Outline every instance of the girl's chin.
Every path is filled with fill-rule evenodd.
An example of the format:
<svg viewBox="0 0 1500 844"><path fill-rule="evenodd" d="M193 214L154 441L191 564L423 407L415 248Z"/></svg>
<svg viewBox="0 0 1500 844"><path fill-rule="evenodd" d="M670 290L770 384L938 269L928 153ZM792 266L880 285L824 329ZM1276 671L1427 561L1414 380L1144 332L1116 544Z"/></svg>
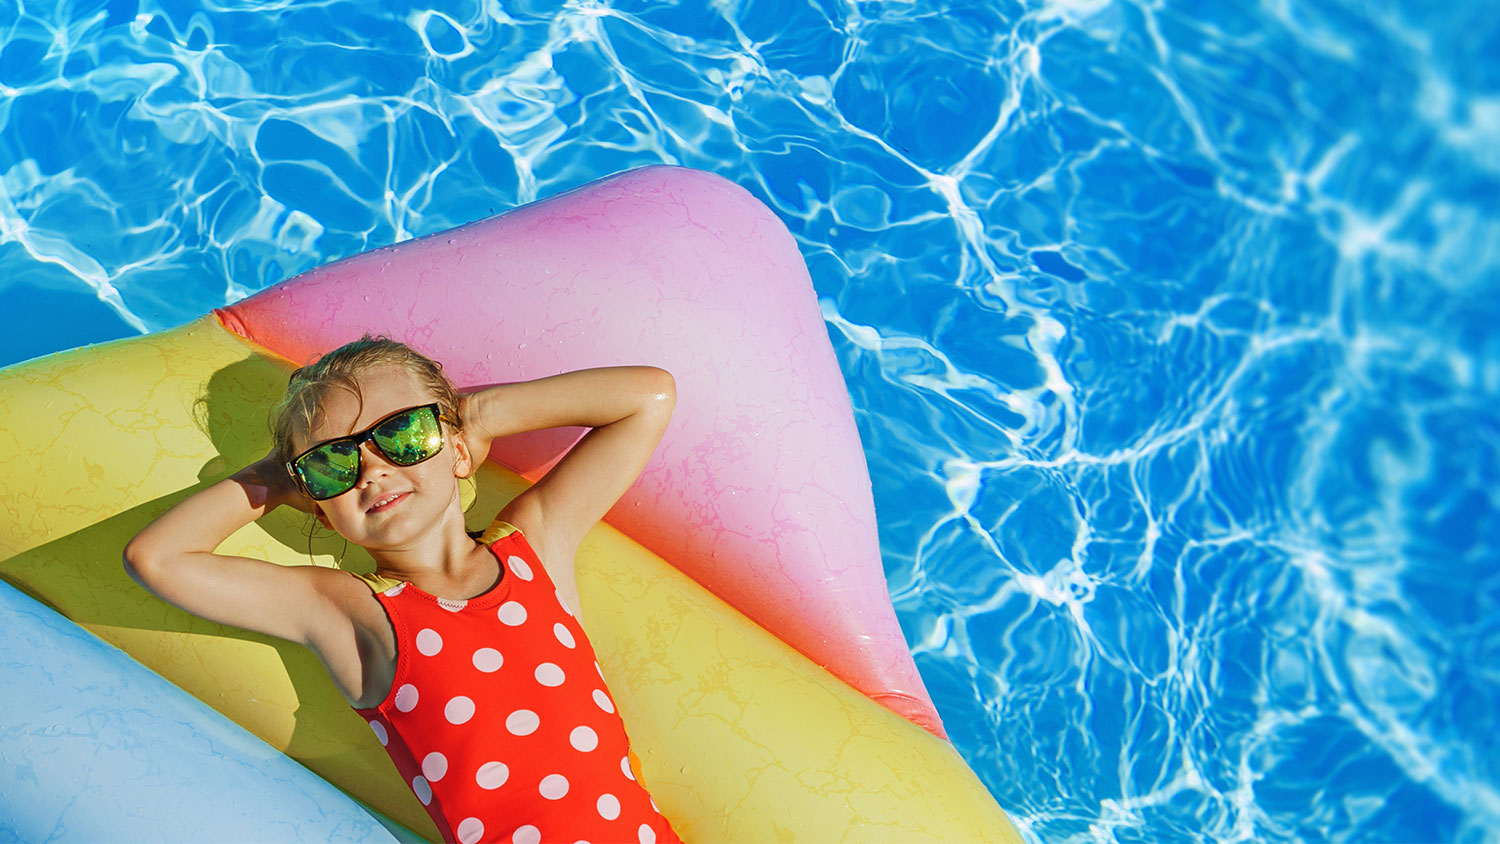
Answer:
<svg viewBox="0 0 1500 844"><path fill-rule="evenodd" d="M398 544L417 539L424 531L433 530L442 521L441 514L421 513L421 501L413 496L409 499L403 499L387 509L371 513L365 513L357 519L357 530L364 536L382 543Z"/></svg>

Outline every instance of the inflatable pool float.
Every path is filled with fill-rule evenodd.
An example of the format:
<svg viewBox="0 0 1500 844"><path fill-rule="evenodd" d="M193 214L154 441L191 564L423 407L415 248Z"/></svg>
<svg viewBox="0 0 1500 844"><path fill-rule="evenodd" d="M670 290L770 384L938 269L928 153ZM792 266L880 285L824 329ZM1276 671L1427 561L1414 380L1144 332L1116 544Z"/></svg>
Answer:
<svg viewBox="0 0 1500 844"><path fill-rule="evenodd" d="M43 357L0 372L0 496L8 517L0 526L0 576L203 702L336 787L338 810L373 811L392 836L437 840L437 832L361 718L346 705L311 652L286 642L199 620L149 595L123 573L120 549L134 533L176 501L262 455L269 446L265 415L295 366L366 331L386 333L441 361L461 389L592 366L649 362L675 373L679 398L673 422L639 481L585 541L577 560L582 616L637 751L643 779L678 832L688 841L1019 840L1007 818L945 738L893 614L881 567L868 476L847 396L801 256L787 230L763 204L722 178L682 168L654 167L620 174L505 214L317 268L176 329ZM230 536L221 550L279 562L372 570L370 558L330 536L308 538L303 515L284 509ZM471 529L549 468L581 432L551 431L497 441L481 473ZM100 722L84 717L51 726L0 711L5 777L22 780L58 733L100 735ZM0 789L0 820L41 830L57 820L28 793L66 795L80 784L59 773L27 790ZM4 631L7 654L23 663L54 658L20 645L80 635L39 606ZM222 786L192 778L197 762L181 761L186 778L159 806L136 805L143 818L159 812L159 839L173 834L175 812ZM71 697L90 713L111 699L88 675L71 682L33 670L37 693ZM131 729L135 763L159 755L149 723ZM297 825L301 810L290 806L274 823ZM238 826L223 839L258 837Z"/></svg>

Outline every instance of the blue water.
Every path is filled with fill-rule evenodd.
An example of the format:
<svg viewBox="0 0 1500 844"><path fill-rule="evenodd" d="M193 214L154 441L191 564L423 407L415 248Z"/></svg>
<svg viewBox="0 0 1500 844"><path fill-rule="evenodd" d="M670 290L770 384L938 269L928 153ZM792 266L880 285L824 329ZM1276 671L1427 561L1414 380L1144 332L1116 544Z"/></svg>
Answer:
<svg viewBox="0 0 1500 844"><path fill-rule="evenodd" d="M1500 838L1500 136L1500 16L1485 2L890 2L447 2L404 13L368 2L0 1L0 363L175 325L325 261L482 217L629 167L669 161L733 178L775 209L801 243L852 395L873 476L889 585L919 665L959 749L1032 840L1190 842L1205 840L1472 841Z"/></svg>

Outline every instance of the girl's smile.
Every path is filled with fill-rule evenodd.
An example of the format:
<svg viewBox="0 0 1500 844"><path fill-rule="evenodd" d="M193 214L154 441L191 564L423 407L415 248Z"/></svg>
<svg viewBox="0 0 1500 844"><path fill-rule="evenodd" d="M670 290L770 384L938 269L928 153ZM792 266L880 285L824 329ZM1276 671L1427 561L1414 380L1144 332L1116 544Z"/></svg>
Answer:
<svg viewBox="0 0 1500 844"><path fill-rule="evenodd" d="M366 512L370 513L385 512L406 499L409 493L404 492L382 495L377 499L376 503L369 507Z"/></svg>

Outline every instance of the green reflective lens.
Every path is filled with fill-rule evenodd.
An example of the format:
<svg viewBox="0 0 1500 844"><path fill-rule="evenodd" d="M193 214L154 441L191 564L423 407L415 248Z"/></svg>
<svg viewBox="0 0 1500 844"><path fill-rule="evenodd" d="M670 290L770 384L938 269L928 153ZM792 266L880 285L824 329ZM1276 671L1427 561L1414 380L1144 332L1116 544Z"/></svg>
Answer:
<svg viewBox="0 0 1500 844"><path fill-rule="evenodd" d="M371 438L385 457L398 465L412 465L430 457L442 447L442 436L438 421L430 407L415 409L391 418L372 429Z"/></svg>
<svg viewBox="0 0 1500 844"><path fill-rule="evenodd" d="M335 496L353 487L357 480L360 466L359 449L352 441L344 440L323 445L301 457L296 465L311 496L316 499L323 499Z"/></svg>

